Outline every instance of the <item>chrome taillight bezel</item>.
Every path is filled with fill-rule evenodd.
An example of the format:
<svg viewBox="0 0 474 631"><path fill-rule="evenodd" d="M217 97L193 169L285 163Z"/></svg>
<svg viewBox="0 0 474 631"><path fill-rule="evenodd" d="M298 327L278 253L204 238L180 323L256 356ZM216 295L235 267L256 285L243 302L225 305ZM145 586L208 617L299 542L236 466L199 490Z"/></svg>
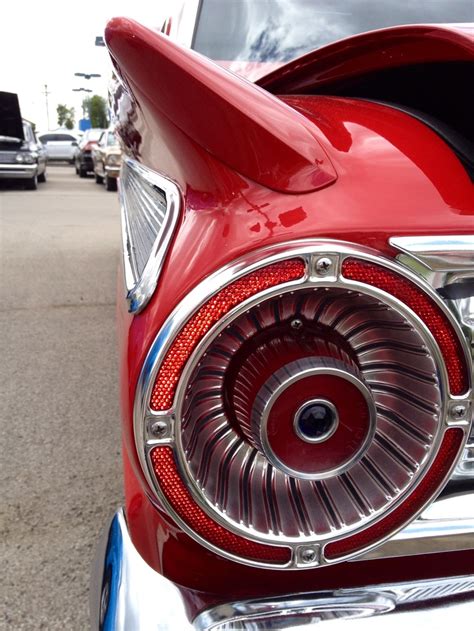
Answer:
<svg viewBox="0 0 474 631"><path fill-rule="evenodd" d="M179 421L175 415L181 408L186 383L205 346L223 330L227 324L237 313L249 308L271 295L291 291L295 288L320 286L335 287L359 287L358 283L341 278L341 264L345 258L353 257L380 265L408 279L429 295L450 322L460 341L465 355L466 365L470 365L469 351L463 334L457 321L441 299L425 281L409 270L369 249L342 242L319 240L306 240L273 246L251 253L212 275L193 290L171 314L154 341L144 364L137 388L134 412L134 423L136 444L142 466L147 479L157 498L183 529L205 546L224 556L240 562L265 567L269 567L266 563L247 560L217 548L195 533L179 516L164 496L154 475L150 457L151 450L157 446L164 445L171 447L175 454L179 471L197 505L206 511L209 507L197 488L193 484L180 453ZM267 290L245 301L231 311L209 331L197 346L182 373L172 408L162 412L154 412L150 406L151 394L160 365L177 334L193 314L209 299L228 284L245 275L276 262L298 257L305 261L307 271L304 278ZM469 427L468 419L453 420L448 413L452 406L461 401L471 405L471 388L461 396L450 396L446 371L439 348L422 321L402 303L382 292L385 301L392 302L393 307L411 319L424 333L433 353L437 358L443 395L442 418L446 427L458 427L463 431L465 443ZM301 556L302 544L292 541L287 541L293 553L290 563L280 567L284 569L297 569L332 562L328 559L318 558L316 563L306 563ZM356 556L361 555L384 542L401 528L397 528L384 538L358 552ZM232 532L233 527L224 516L212 513L212 517ZM379 298L381 291L364 285L364 292ZM254 540L263 543L269 543L268 538L253 536ZM449 479L451 468L443 482ZM239 529L235 534L243 535ZM309 547L307 541L303 548ZM314 547L319 545L315 540Z"/></svg>

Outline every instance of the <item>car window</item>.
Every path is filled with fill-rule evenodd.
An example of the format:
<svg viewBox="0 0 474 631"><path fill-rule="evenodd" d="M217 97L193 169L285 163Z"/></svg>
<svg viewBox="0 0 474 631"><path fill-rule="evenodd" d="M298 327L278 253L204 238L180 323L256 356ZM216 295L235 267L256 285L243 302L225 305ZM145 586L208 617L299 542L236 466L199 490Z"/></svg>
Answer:
<svg viewBox="0 0 474 631"><path fill-rule="evenodd" d="M113 146L118 144L117 138L113 132L107 132L107 145L109 146Z"/></svg>
<svg viewBox="0 0 474 631"><path fill-rule="evenodd" d="M29 142L34 142L34 138L31 126L28 123L24 122L23 125L23 131L25 139Z"/></svg>
<svg viewBox="0 0 474 631"><path fill-rule="evenodd" d="M87 134L87 140L90 141L98 141L101 137L103 133L103 131L102 130L98 130L92 129Z"/></svg>
<svg viewBox="0 0 474 631"><path fill-rule="evenodd" d="M418 0L414 2L395 0L228 0L202 0L199 19L195 33L193 45L194 49L217 61L234 60L258 62L285 62L326 44L361 32L403 24L473 22L473 0Z"/></svg>
<svg viewBox="0 0 474 631"><path fill-rule="evenodd" d="M48 134L44 134L39 137L39 138L42 143L45 144L49 141L55 139L55 136L53 135Z"/></svg>
<svg viewBox="0 0 474 631"><path fill-rule="evenodd" d="M71 142L72 141L76 141L76 138L74 136L67 134L45 134L41 136L40 137L41 142L45 143L50 142L67 141Z"/></svg>

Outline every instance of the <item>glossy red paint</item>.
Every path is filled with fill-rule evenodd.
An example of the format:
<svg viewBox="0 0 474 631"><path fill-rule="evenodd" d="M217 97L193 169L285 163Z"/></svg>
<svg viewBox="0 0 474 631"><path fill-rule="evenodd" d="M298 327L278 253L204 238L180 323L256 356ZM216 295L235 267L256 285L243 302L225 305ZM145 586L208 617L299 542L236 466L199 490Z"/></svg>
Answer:
<svg viewBox="0 0 474 631"><path fill-rule="evenodd" d="M353 36L320 48L281 67L259 79L256 83L272 93L285 94L300 94L368 73L397 67L434 62L459 61L472 61L474 54L474 28L467 25L459 26L445 25L408 25L378 30Z"/></svg>
<svg viewBox="0 0 474 631"><path fill-rule="evenodd" d="M246 175L272 189L288 192L301 192L313 190L334 182L336 175L329 159L318 142L317 130L296 112L254 85L224 70L218 65L195 52L180 47L165 37L130 20L117 18L108 23L105 35L108 47L123 79L140 102L145 99L159 121L164 117L171 119L178 128L196 141L198 145L238 172Z"/></svg>
<svg viewBox="0 0 474 631"><path fill-rule="evenodd" d="M474 212L473 186L464 169L449 147L433 132L410 116L383 105L344 98L316 97L284 97L285 112L298 111L298 122L304 117L310 127L304 126L329 156L338 177L336 182L315 192L289 195L270 190L278 170L286 166L284 150L276 153L259 138L261 121L246 122L256 133L251 172L244 163L243 143L233 135L216 135L213 131L226 129L225 117L235 122L237 108L250 109L250 102L228 101L228 75L219 73L195 56L190 57L168 42L164 48L148 30L135 36L135 24L120 19L108 26L107 39L122 68L122 73L132 94L121 93L122 114L127 116L118 132L126 139L134 139L128 150L146 165L174 179L182 191L184 208L155 294L144 312L133 318L127 314L122 291L119 295L119 322L122 347L122 397L126 507L128 524L133 542L148 563L185 589L191 612L225 600L287 593L289 580L293 591L308 591L373 583L469 573L474 562L474 552L437 555L435 563L420 556L414 564L402 559L359 562L289 574L246 567L218 557L186 536L153 501L139 465L134 444L132 411L137 379L150 345L170 312L198 282L234 259L260 247L300 238L338 239L368 246L389 257L394 254L387 241L390 236L437 234L471 234ZM188 84L174 83L171 71L179 63L190 63L199 60L212 75L214 82L208 86L209 74ZM218 108L210 116L203 104L209 97ZM152 59L166 73L162 75L142 61ZM163 86L174 92L164 108ZM220 144L216 147L209 145L206 134ZM204 101L194 100L196 94L206 95ZM186 107L180 108L179 99L186 100ZM198 128L192 123L196 112Z"/></svg>

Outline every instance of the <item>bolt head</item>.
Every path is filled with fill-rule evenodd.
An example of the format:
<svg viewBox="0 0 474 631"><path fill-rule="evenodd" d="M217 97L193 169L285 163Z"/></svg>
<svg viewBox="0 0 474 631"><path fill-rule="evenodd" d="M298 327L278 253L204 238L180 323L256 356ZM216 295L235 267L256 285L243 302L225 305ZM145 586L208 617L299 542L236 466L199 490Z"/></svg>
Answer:
<svg viewBox="0 0 474 631"><path fill-rule="evenodd" d="M165 435L168 429L168 424L163 420L160 420L153 422L150 428L150 433L157 437L161 437Z"/></svg>
<svg viewBox="0 0 474 631"><path fill-rule="evenodd" d="M322 257L316 261L316 273L319 275L323 276L328 274L331 270L332 266L332 262L330 258L326 257Z"/></svg>
<svg viewBox="0 0 474 631"><path fill-rule="evenodd" d="M301 558L302 562L307 563L311 563L315 561L317 557L317 555L316 551L312 548L307 548L301 551Z"/></svg>
<svg viewBox="0 0 474 631"><path fill-rule="evenodd" d="M453 419L458 420L463 419L465 415L467 410L466 406L459 404L452 407L451 411L451 415Z"/></svg>
<svg viewBox="0 0 474 631"><path fill-rule="evenodd" d="M300 330L303 326L303 322L299 319L293 319L290 324L292 329L295 330Z"/></svg>

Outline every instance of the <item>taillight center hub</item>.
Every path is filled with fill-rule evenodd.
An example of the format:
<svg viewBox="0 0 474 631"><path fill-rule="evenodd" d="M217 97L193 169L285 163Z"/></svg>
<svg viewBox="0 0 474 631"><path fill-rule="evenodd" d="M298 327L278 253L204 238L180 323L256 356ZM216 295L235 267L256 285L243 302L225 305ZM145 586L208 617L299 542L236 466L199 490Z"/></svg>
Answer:
<svg viewBox="0 0 474 631"><path fill-rule="evenodd" d="M343 473L364 455L372 439L375 428L376 412L373 398L360 373L356 368L342 361L326 357L308 357L288 363L277 371L263 384L254 401L252 413L252 432L256 439L257 445L274 467L295 477L311 479L322 479Z"/></svg>
<svg viewBox="0 0 474 631"><path fill-rule="evenodd" d="M326 399L315 399L303 404L296 413L294 419L294 429L297 436L302 440L309 443L319 443L323 442L332 436L338 427L339 421L339 417L336 406Z"/></svg>

